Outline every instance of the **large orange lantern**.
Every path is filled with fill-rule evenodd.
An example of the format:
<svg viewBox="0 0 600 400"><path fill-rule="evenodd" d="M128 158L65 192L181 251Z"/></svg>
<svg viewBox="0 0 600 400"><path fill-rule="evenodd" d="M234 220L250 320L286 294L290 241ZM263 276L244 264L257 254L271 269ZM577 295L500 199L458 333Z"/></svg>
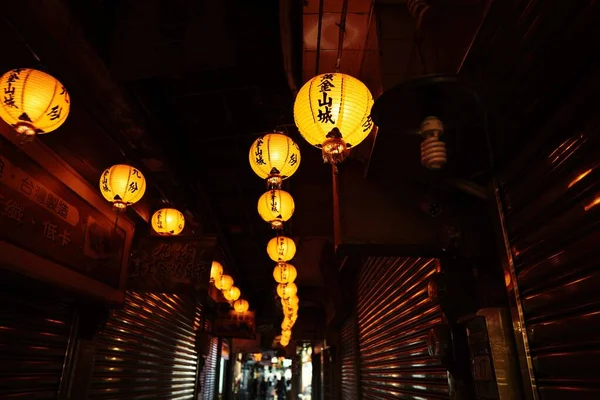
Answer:
<svg viewBox="0 0 600 400"><path fill-rule="evenodd" d="M267 191L259 198L257 208L259 214L263 220L269 223L273 229L280 229L283 227L283 223L291 218L294 212L295 208L293 197L287 191L276 189Z"/></svg>
<svg viewBox="0 0 600 400"><path fill-rule="evenodd" d="M118 164L106 169L102 174L100 181L100 186L101 192L105 199L113 203L113 208L118 211L123 210L129 205L136 203L143 197L146 189L146 180L142 173L137 169L128 165Z"/></svg>
<svg viewBox="0 0 600 400"><path fill-rule="evenodd" d="M267 245L267 252L269 256L273 261L280 262L285 262L291 260L294 256L296 252L296 245L292 239L284 236L277 236L269 241Z"/></svg>
<svg viewBox="0 0 600 400"><path fill-rule="evenodd" d="M263 179L266 179L270 188L280 188L283 180L292 176L296 171L300 164L300 150L298 146L292 139L280 132L275 132L260 137L252 144L249 154L249 160L251 167L256 174Z"/></svg>
<svg viewBox="0 0 600 400"><path fill-rule="evenodd" d="M48 133L58 129L66 120L70 110L70 98L66 89L57 79L46 73L38 70L22 68L9 71L0 77L0 87L3 93L3 99L0 105L0 116L5 122L13 127L18 133L29 136Z"/></svg>
<svg viewBox="0 0 600 400"><path fill-rule="evenodd" d="M334 164L341 162L345 158L346 150L359 144L368 136L372 129L373 125L370 114L374 101L369 89L359 80L349 75L338 73L327 73L316 76L307 82L299 91L294 104L294 119L301 135L312 145L321 149L324 161Z"/></svg>
<svg viewBox="0 0 600 400"><path fill-rule="evenodd" d="M170 208L164 208L156 211L153 215L151 220L151 224L155 232L164 236L175 236L181 233L185 225L185 219L183 214L176 209Z"/></svg>
<svg viewBox="0 0 600 400"><path fill-rule="evenodd" d="M288 283L286 284L279 284L277 287L277 294L283 299L285 299L293 296L296 295L297 291L297 286L293 283Z"/></svg>
<svg viewBox="0 0 600 400"><path fill-rule="evenodd" d="M297 274L296 268L292 265L287 263L278 263L273 272L273 276L276 282L282 284L291 283L295 281Z"/></svg>

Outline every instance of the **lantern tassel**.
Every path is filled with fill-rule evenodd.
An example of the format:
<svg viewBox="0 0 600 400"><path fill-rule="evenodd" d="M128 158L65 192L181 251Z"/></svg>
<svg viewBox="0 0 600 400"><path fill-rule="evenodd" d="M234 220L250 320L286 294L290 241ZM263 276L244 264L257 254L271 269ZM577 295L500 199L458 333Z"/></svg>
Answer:
<svg viewBox="0 0 600 400"><path fill-rule="evenodd" d="M334 128L326 135L326 139L322 145L322 155L324 162L329 163L333 165L341 163L345 159L347 154L346 150L347 150L346 142L344 141L341 133L338 128Z"/></svg>

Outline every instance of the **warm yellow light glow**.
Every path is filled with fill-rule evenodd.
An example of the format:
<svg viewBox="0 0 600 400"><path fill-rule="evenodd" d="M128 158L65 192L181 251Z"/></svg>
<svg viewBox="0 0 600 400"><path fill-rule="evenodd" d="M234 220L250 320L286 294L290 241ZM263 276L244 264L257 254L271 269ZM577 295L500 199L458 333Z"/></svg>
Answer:
<svg viewBox="0 0 600 400"><path fill-rule="evenodd" d="M210 277L210 281L214 283L215 282L220 279L220 278L223 274L223 267L219 262L215 261L213 261L211 266Z"/></svg>
<svg viewBox="0 0 600 400"><path fill-rule="evenodd" d="M215 280L215 287L220 290L224 291L228 290L234 285L234 281L232 277L224 274L219 279Z"/></svg>
<svg viewBox="0 0 600 400"><path fill-rule="evenodd" d="M288 221L293 215L295 207L294 201L291 195L287 192L282 190L277 189L267 191L259 198L257 208L259 214L263 220L270 223L274 229L280 229L285 221Z"/></svg>
<svg viewBox="0 0 600 400"><path fill-rule="evenodd" d="M307 82L300 90L295 100L294 107L294 116L295 122L302 136L312 145L322 149L324 160L331 163L339 163L344 159L346 150L361 143L369 134L373 125L370 115L373 102L373 98L368 88L359 80L349 75L338 73L329 73L316 76Z"/></svg>
<svg viewBox="0 0 600 400"><path fill-rule="evenodd" d="M285 284L279 284L277 287L277 294L283 299L285 299L293 296L296 295L297 291L297 286L293 283L287 283Z"/></svg>
<svg viewBox="0 0 600 400"><path fill-rule="evenodd" d="M287 338L289 341L289 338L291 338L292 331L290 330L282 330L281 334L282 338Z"/></svg>
<svg viewBox="0 0 600 400"><path fill-rule="evenodd" d="M297 272L294 266L290 264L286 263L279 263L275 268L273 272L273 276L276 282L281 284L290 283L294 282L297 276Z"/></svg>
<svg viewBox="0 0 600 400"><path fill-rule="evenodd" d="M286 316L285 318L284 316L283 324L287 326L290 326L290 330L291 328L295 324L295 320L291 318Z"/></svg>
<svg viewBox="0 0 600 400"><path fill-rule="evenodd" d="M223 290L223 294L226 300L230 301L236 301L241 296L241 292L239 288L235 286L233 286L226 290Z"/></svg>
<svg viewBox="0 0 600 400"><path fill-rule="evenodd" d="M281 338L280 343L281 346L283 347L287 347L289 344L289 339L283 338Z"/></svg>
<svg viewBox="0 0 600 400"><path fill-rule="evenodd" d="M294 324L291 321L287 320L284 319L284 320L281 325L282 330L290 330L292 329Z"/></svg>
<svg viewBox="0 0 600 400"><path fill-rule="evenodd" d="M262 353L254 353L253 356L255 362L261 362L262 358Z"/></svg>
<svg viewBox="0 0 600 400"><path fill-rule="evenodd" d="M234 302L234 310L239 313L243 313L249 310L249 304L246 300L240 299Z"/></svg>
<svg viewBox="0 0 600 400"><path fill-rule="evenodd" d="M185 219L183 214L178 210L171 208L164 208L156 211L152 216L151 223L153 228L158 234L168 236L175 236L181 233L185 224Z"/></svg>
<svg viewBox="0 0 600 400"><path fill-rule="evenodd" d="M100 180L100 186L101 192L105 199L113 203L113 207L118 210L122 210L127 206L138 202L144 195L146 188L146 181L142 173L137 169L128 165L118 164L106 169L103 173Z"/></svg>
<svg viewBox="0 0 600 400"><path fill-rule="evenodd" d="M278 236L270 240L267 245L267 252L270 258L274 261L279 262L283 262L291 260L294 256L296 252L296 245L292 239L284 236Z"/></svg>
<svg viewBox="0 0 600 400"><path fill-rule="evenodd" d="M252 169L261 179L267 179L269 184L279 188L282 180L288 178L294 174L300 165L300 150L297 144L290 138L282 133L278 132L264 135L260 137L252 144L249 154L249 161Z"/></svg>
<svg viewBox="0 0 600 400"><path fill-rule="evenodd" d="M283 313L283 315L291 318L293 316L297 317L298 307L299 306L293 306L295 307L284 308Z"/></svg>
<svg viewBox="0 0 600 400"><path fill-rule="evenodd" d="M282 298L281 301L282 305L285 307L291 307L298 306L299 304L299 297L297 296L291 296L293 297L286 298Z"/></svg>
<svg viewBox="0 0 600 400"><path fill-rule="evenodd" d="M13 127L18 133L30 136L37 134L48 133L57 129L65 122L70 110L70 97L64 86L55 78L41 71L23 68L9 71L0 77L0 87L3 92L3 99L0 105L0 116L5 122Z"/></svg>

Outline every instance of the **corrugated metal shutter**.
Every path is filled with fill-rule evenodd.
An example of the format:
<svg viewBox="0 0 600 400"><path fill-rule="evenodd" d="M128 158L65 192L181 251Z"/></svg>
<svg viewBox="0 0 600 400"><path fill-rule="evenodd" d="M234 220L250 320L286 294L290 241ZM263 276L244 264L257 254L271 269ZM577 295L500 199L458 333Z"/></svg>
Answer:
<svg viewBox="0 0 600 400"><path fill-rule="evenodd" d="M335 399L335 387L333 379L333 368L331 348L327 348L322 351L322 374L323 400L330 400Z"/></svg>
<svg viewBox="0 0 600 400"><path fill-rule="evenodd" d="M196 311L194 302L175 295L128 292L123 309L113 310L106 326L99 337L90 394L90 399L192 399L196 383L197 355L195 348L194 320Z"/></svg>
<svg viewBox="0 0 600 400"><path fill-rule="evenodd" d="M505 221L513 258L528 336L534 372L542 399L600 399L600 381L597 374L600 369L600 327L600 163L599 159L600 131L597 121L584 127L589 119L586 115L572 115L568 117L561 116L560 123L551 129L546 128L547 141L537 144L537 156L528 157L521 167L514 165L513 170L502 175L506 216ZM568 105L579 113L587 106ZM588 106L598 99L591 95ZM597 113L595 104L592 112Z"/></svg>
<svg viewBox="0 0 600 400"><path fill-rule="evenodd" d="M358 375L357 364L358 360L356 335L357 331L356 322L356 317L353 315L346 319L341 328L340 352L341 360L341 396L342 400L356 400L358 397Z"/></svg>
<svg viewBox="0 0 600 400"><path fill-rule="evenodd" d="M19 279L19 284L0 273L0 353L0 399L57 399L73 321L74 309L72 301L59 295L43 294L43 289L38 288L36 283Z"/></svg>
<svg viewBox="0 0 600 400"><path fill-rule="evenodd" d="M201 394L200 398L203 400L214 400L215 396L217 367L218 345L218 338L211 336L209 346L209 352L206 358L204 367L201 374Z"/></svg>
<svg viewBox="0 0 600 400"><path fill-rule="evenodd" d="M447 371L438 360L429 356L427 342L428 331L442 322L442 314L439 307L429 301L427 293L428 278L435 272L435 260L420 258L376 258L370 257L359 272L358 301L357 310L358 314L360 365L360 382L362 398L370 400L385 399L428 399L449 398L448 390Z"/></svg>

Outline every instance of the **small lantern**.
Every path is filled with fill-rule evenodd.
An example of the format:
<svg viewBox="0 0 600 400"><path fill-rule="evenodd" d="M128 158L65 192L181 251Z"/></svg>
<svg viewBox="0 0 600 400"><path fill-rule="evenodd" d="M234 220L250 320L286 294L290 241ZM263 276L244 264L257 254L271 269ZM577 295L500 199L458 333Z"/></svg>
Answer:
<svg viewBox="0 0 600 400"><path fill-rule="evenodd" d="M281 346L283 347L287 347L289 344L289 339L283 338L281 338L280 343Z"/></svg>
<svg viewBox="0 0 600 400"><path fill-rule="evenodd" d="M280 229L283 227L283 223L291 218L294 212L295 206L293 198L288 192L277 189L266 191L259 199L257 207L258 212L262 219L271 224L273 229Z"/></svg>
<svg viewBox="0 0 600 400"><path fill-rule="evenodd" d="M137 169L128 165L118 164L106 169L103 173L100 180L100 186L101 192L105 199L113 203L113 208L118 211L123 210L129 205L136 203L143 197L146 189L146 181L142 173Z"/></svg>
<svg viewBox="0 0 600 400"><path fill-rule="evenodd" d="M234 284L234 281L232 277L228 275L221 275L219 279L215 280L215 284L214 282L216 288L222 291L226 291L230 289Z"/></svg>
<svg viewBox="0 0 600 400"><path fill-rule="evenodd" d="M259 137L251 146L249 154L249 161L252 169L261 179L266 179L269 188L280 188L283 180L292 176L296 171L300 164L300 150L298 146L292 139L280 132L276 132Z"/></svg>
<svg viewBox="0 0 600 400"><path fill-rule="evenodd" d="M254 353L253 356L254 361L258 363L261 362L263 356L262 353Z"/></svg>
<svg viewBox="0 0 600 400"><path fill-rule="evenodd" d="M273 261L280 262L285 262L291 260L294 256L296 252L296 245L292 239L284 236L278 236L270 240L267 245L267 252L269 256Z"/></svg>
<svg viewBox="0 0 600 400"><path fill-rule="evenodd" d="M361 143L369 134L373 126L370 114L374 101L369 89L359 80L351 76L340 73L328 73L316 76L306 83L299 91L294 104L294 119L301 135L312 145L321 149L324 161L333 164L343 161L346 155L346 150Z"/></svg>
<svg viewBox="0 0 600 400"><path fill-rule="evenodd" d="M290 297L296 295L297 291L297 286L293 283L287 283L285 284L279 284L277 287L277 294L283 299L289 298Z"/></svg>
<svg viewBox="0 0 600 400"><path fill-rule="evenodd" d="M215 261L213 261L211 266L210 277L210 282L215 283L223 274L223 267L219 262Z"/></svg>
<svg viewBox="0 0 600 400"><path fill-rule="evenodd" d="M294 326L295 322L295 320L293 320L290 318L286 316L285 315L282 325L289 326L290 328Z"/></svg>
<svg viewBox="0 0 600 400"><path fill-rule="evenodd" d="M292 331L290 330L282 330L281 333L282 338L287 338L289 340L291 337Z"/></svg>
<svg viewBox="0 0 600 400"><path fill-rule="evenodd" d="M44 72L33 69L22 68L9 71L0 77L0 86L4 94L3 100L0 104L0 116L5 122L13 127L18 133L32 137L37 134L43 134L51 132L59 128L66 120L70 110L70 97L64 86L55 78Z"/></svg>
<svg viewBox="0 0 600 400"><path fill-rule="evenodd" d="M295 295L288 298L282 298L281 301L283 307L294 307L299 305L299 297L296 295Z"/></svg>
<svg viewBox="0 0 600 400"><path fill-rule="evenodd" d="M235 286L233 286L226 290L223 290L223 294L226 300L233 302L239 299L241 292L239 288Z"/></svg>
<svg viewBox="0 0 600 400"><path fill-rule="evenodd" d="M156 211L153 215L151 221L152 226L157 234L167 236L175 236L181 233L185 224L185 219L183 214L178 210L171 208L164 208Z"/></svg>
<svg viewBox="0 0 600 400"><path fill-rule="evenodd" d="M292 265L287 263L278 263L273 272L273 276L276 282L281 284L290 283L294 282L297 276L296 268Z"/></svg>
<svg viewBox="0 0 600 400"><path fill-rule="evenodd" d="M288 319L286 322L285 318L281 325L282 330L290 330L292 329L294 324L289 321Z"/></svg>
<svg viewBox="0 0 600 400"><path fill-rule="evenodd" d="M248 311L249 309L249 305L248 301L241 299L234 301L234 310L239 313L244 313Z"/></svg>

